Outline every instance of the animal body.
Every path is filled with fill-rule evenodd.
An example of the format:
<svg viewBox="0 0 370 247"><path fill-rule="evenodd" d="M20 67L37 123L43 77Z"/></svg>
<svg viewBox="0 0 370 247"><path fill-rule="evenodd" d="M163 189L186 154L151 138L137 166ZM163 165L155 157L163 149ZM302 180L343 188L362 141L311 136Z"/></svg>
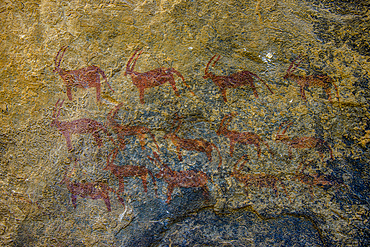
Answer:
<svg viewBox="0 0 370 247"><path fill-rule="evenodd" d="M110 201L109 192L115 193L118 199L123 206L125 206L124 200L119 196L117 192L106 184L101 182L86 182L82 183L76 182L72 182L68 176L67 175L67 171L61 183L64 183L67 187L71 194L71 200L75 209L77 205L77 200L78 196L85 198L89 198L94 200L98 199L102 199L105 203L108 211L111 212L111 205Z"/></svg>
<svg viewBox="0 0 370 247"><path fill-rule="evenodd" d="M93 65L76 70L65 70L59 67L62 59L65 52L68 47L64 46L59 50L55 59L55 68L53 71L54 73L58 73L61 78L62 78L66 85L68 99L72 101L72 94L71 90L73 87L82 88L87 88L96 87L96 97L98 102L100 102L101 94L101 87L100 76L102 76L109 88L114 92L114 91L109 84L106 76L103 70L98 67ZM59 59L58 58L61 51L62 53Z"/></svg>
<svg viewBox="0 0 370 247"><path fill-rule="evenodd" d="M73 148L72 144L71 139L72 134L88 134L88 133L92 134L94 138L100 148L103 144L99 132L100 131L104 131L108 136L109 134L104 126L95 120L86 118L79 119L71 121L61 121L58 119L60 114L61 108L64 102L64 100L58 105L60 98L56 103L53 115L53 120L51 126L57 127L60 133L65 137L68 149L70 152ZM58 114L57 112L58 109Z"/></svg>
<svg viewBox="0 0 370 247"><path fill-rule="evenodd" d="M231 120L234 116L236 114L227 114L222 120L219 128L216 133L218 134L216 135L222 135L226 137L230 140L230 155L233 156L234 147L236 143L244 144L245 145L250 144L248 145L253 145L256 147L258 156L260 159L261 151L261 143L263 143L267 148L269 152L273 155L273 154L267 142L264 141L261 137L256 134L252 132L240 132L228 130L227 127Z"/></svg>
<svg viewBox="0 0 370 247"><path fill-rule="evenodd" d="M130 75L132 79L133 84L138 88L140 96L140 103L143 104L145 103L144 98L144 93L146 89L154 87L159 86L168 82L170 83L176 95L179 96L174 77L174 73L175 74L180 77L185 85L190 88L185 82L184 77L178 71L173 68L159 68L149 71L142 73L134 71L134 68L136 64L137 60L142 52L141 50L138 54L138 50L136 50L133 55L129 60L126 67L125 76ZM135 55L137 57L134 59ZM193 95L195 94L191 92Z"/></svg>
<svg viewBox="0 0 370 247"><path fill-rule="evenodd" d="M311 137L301 137L291 138L285 134L287 130L292 124L292 122L291 121L286 127L280 135L279 133L284 123L279 126L279 128L278 132L276 136L276 142L281 142L287 145L289 149L289 157L292 158L292 148L299 149L308 148L317 150L322 161L323 159L323 153L329 151L331 159L333 159L332 149L331 148L329 144L325 141L319 138Z"/></svg>
<svg viewBox="0 0 370 247"><path fill-rule="evenodd" d="M118 105L109 112L107 118L107 126L109 126L117 135L119 144L121 149L125 149L125 137L134 135L138 138L142 149L145 149L145 141L146 135L150 135L152 138L157 148L159 151L159 147L156 141L155 137L152 133L150 129L144 126L136 126L122 125L116 122L114 118L119 110L123 105L123 103L121 103Z"/></svg>
<svg viewBox="0 0 370 247"><path fill-rule="evenodd" d="M273 175L269 174L262 173L256 174L241 174L240 172L248 160L247 155L244 155L234 166L232 176L240 182L244 184L244 185L247 189L251 186L259 188L270 188L274 190L277 196L278 194L278 189L277 185L280 184L289 200L290 202L290 198L282 181L277 177ZM239 168L238 170L237 167L238 163L243 159L245 160Z"/></svg>
<svg viewBox="0 0 370 247"><path fill-rule="evenodd" d="M308 164L304 164L300 163L302 164L298 167L296 172L293 178L295 180L297 180L304 184L308 186L311 196L314 196L313 190L313 186L319 187L321 188L334 187L338 188L343 186L347 186L342 182L340 182L332 176L323 174L314 174L312 175L304 173L304 171ZM301 165L302 166L304 167L300 170Z"/></svg>
<svg viewBox="0 0 370 247"><path fill-rule="evenodd" d="M210 162L212 161L212 153L213 147L218 152L219 158L219 163L218 167L220 167L222 163L222 158L219 151L218 147L214 144L203 139L188 139L180 138L176 133L178 132L181 125L181 120L178 121L180 121L178 126L174 132L167 133L164 137L164 139L170 139L172 142L176 147L178 155L180 161L182 161L181 149L184 149L190 151L204 152L207 156L207 157Z"/></svg>
<svg viewBox="0 0 370 247"><path fill-rule="evenodd" d="M116 148L108 155L107 160L107 166L103 169L111 171L118 179L119 181L119 187L118 192L124 192L124 178L127 177L140 177L142 181L144 192L147 192L147 176L150 175L155 186L155 193L157 196L156 182L154 176L150 170L144 166L127 165L121 166L114 165L113 163L118 153L118 148Z"/></svg>
<svg viewBox="0 0 370 247"><path fill-rule="evenodd" d="M205 74L202 78L206 79L210 78L219 88L221 92L224 102L227 102L226 91L229 88L235 88L243 86L249 86L253 91L255 97L258 98L258 94L255 86L253 77L255 77L265 84L269 91L273 94L273 93L269 86L260 78L255 74L251 72L247 71L243 71L231 74L232 75L224 76L218 76L211 72L209 72L209 66L214 58L218 55L216 54L210 60L207 65L205 69ZM214 61L212 66L216 66L215 65L220 58L220 54L215 61Z"/></svg>
<svg viewBox="0 0 370 247"><path fill-rule="evenodd" d="M169 203L171 200L171 196L173 191L175 187L182 188L202 188L204 196L208 198L209 190L207 186L208 178L207 174L201 171L190 170L184 171L174 171L168 167L168 165L162 163L161 162L158 155L154 152L158 162L155 163L160 162L161 170L155 175L157 179L162 179L168 184L167 189L167 198L166 203Z"/></svg>
<svg viewBox="0 0 370 247"><path fill-rule="evenodd" d="M293 61L288 69L286 75L282 78L287 79L289 79L296 82L299 85L300 89L300 93L303 100L306 100L305 89L311 87L319 87L323 88L326 93L328 97L329 101L331 101L331 86L334 86L339 102L339 96L338 89L332 78L328 76L324 75L317 75L301 76L294 74L293 73L297 67L298 67L302 60L300 60L298 64L294 66L294 62L301 57L296 58L298 59L293 60Z"/></svg>

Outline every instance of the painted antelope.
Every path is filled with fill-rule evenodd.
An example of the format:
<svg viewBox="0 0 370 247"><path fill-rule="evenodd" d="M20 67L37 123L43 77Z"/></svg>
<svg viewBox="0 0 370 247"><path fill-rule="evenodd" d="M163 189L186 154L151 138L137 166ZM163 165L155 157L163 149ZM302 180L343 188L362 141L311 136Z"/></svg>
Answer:
<svg viewBox="0 0 370 247"><path fill-rule="evenodd" d="M311 161L309 164L305 164L301 163L299 167L297 169L295 174L293 178L295 180L297 180L306 185L309 187L309 190L312 197L314 196L313 190L313 186L321 187L322 188L333 187L340 188L338 187L346 186L343 182L339 182L338 179L334 178L333 176L321 174L315 174L311 175L304 173L305 168L311 163ZM301 171L300 167L302 167Z"/></svg>
<svg viewBox="0 0 370 247"><path fill-rule="evenodd" d="M126 165L122 166L118 166L113 164L116 157L118 153L118 148L116 148L108 155L107 160L107 166L103 169L111 171L118 179L119 181L119 187L118 192L124 192L124 178L127 177L140 177L142 181L144 192L147 192L147 176L150 175L152 179L153 183L155 187L155 193L157 196L157 187L156 182L154 176L150 170L144 166Z"/></svg>
<svg viewBox="0 0 370 247"><path fill-rule="evenodd" d="M260 158L261 152L261 143L263 143L267 148L269 152L273 155L273 154L267 142L264 141L261 137L254 133L250 132L240 132L228 130L227 127L230 122L232 119L236 114L237 113L233 113L226 115L222 120L219 128L216 133L218 134L216 135L223 135L228 138L230 139L230 155L233 156L234 147L236 143L247 145L247 144L255 146L257 150L258 158Z"/></svg>
<svg viewBox="0 0 370 247"><path fill-rule="evenodd" d="M173 74L175 74L181 78L185 86L187 86L190 90L190 86L186 84L183 76L178 71L173 68L159 68L149 71L142 73L134 71L134 68L138 59L142 52L142 51L136 50L128 62L126 68L124 75L130 75L132 79L133 84L138 88L140 97L140 103L143 104L145 103L144 98L144 93L145 89L154 87L159 86L167 82L169 82L175 92L176 96L180 96L177 89ZM191 91L190 91L193 95L195 94Z"/></svg>
<svg viewBox="0 0 370 247"><path fill-rule="evenodd" d="M337 97L339 102L339 96L338 89L332 78L328 76L324 75L317 75L301 76L294 74L293 73L302 61L302 58L298 63L298 64L294 66L295 61L299 59L300 55L297 59L293 60L293 61L287 70L287 71L286 75L282 78L287 79L289 79L297 82L297 83L300 87L300 93L303 100L306 100L305 89L309 87L319 87L323 88L326 93L328 97L329 101L331 101L331 86L333 85L336 91Z"/></svg>
<svg viewBox="0 0 370 247"><path fill-rule="evenodd" d="M258 94L255 86L253 81L254 81L253 77L255 77L264 83L264 84L272 94L274 94L273 93L269 86L260 78L255 74L251 72L247 71L243 71L231 74L232 75L224 76L218 76L213 73L208 71L209 70L209 66L213 60L217 55L216 53L210 60L207 65L205 69L205 74L202 78L207 79L209 78L220 88L221 92L224 102L227 102L226 93L226 89L231 88L236 88L242 86L249 86L253 91L255 97L258 98ZM217 59L214 61L212 67L214 67L217 62L220 58L220 55L218 55Z"/></svg>
<svg viewBox="0 0 370 247"><path fill-rule="evenodd" d="M72 144L71 139L72 134L88 134L88 133L92 134L95 140L99 147L103 146L102 140L100 136L99 131L104 131L109 137L109 134L104 126L95 120L86 118L79 119L71 121L61 121L58 119L60 114L61 108L64 102L64 99L59 105L60 99L57 102L52 116L53 118L51 125L57 127L60 133L65 137L68 149L70 152L73 148Z"/></svg>
<svg viewBox="0 0 370 247"><path fill-rule="evenodd" d="M169 165L162 163L157 153L153 151L156 160L150 157L147 158L151 159L158 166L162 169L155 176L159 179L163 179L168 184L167 189L167 198L166 203L169 203L171 200L171 196L173 191L175 187L182 188L192 188L194 187L199 188L199 187L203 189L203 194L207 199L209 194L209 190L207 186L208 178L207 174L201 171L190 170L184 171L174 171L167 166Z"/></svg>
<svg viewBox="0 0 370 247"><path fill-rule="evenodd" d="M284 183L277 177L273 175L269 174L262 173L256 174L241 174L240 170L241 171L247 161L249 161L248 156L249 155L245 155L239 159L234 166L232 176L240 182L243 183L247 190L250 189L247 187L251 186L259 188L270 188L274 190L277 196L278 196L278 189L277 185L280 184L289 200L290 202L291 200L286 190ZM241 160L243 160L244 158L244 162L240 165L239 169L237 169L237 166Z"/></svg>
<svg viewBox="0 0 370 247"><path fill-rule="evenodd" d="M278 134L277 132L276 138L276 142L281 142L287 145L288 146L289 158L292 158L292 148L298 149L309 148L314 148L319 154L322 161L323 161L323 152L329 151L331 159L333 159L332 150L329 144L325 141L319 138L311 137L299 137L291 138L285 134L287 130L293 123L294 122L290 122L282 132L281 134L279 133L284 123L282 123L279 127Z"/></svg>
<svg viewBox="0 0 370 247"><path fill-rule="evenodd" d="M142 126L136 126L122 125L116 122L114 118L119 110L123 105L123 103L121 103L118 105L109 112L107 118L107 126L108 126L117 134L118 138L119 145L122 150L125 149L125 136L130 136L134 135L138 138L141 145L142 149L145 149L145 137L148 133L151 136L158 150L159 150L159 147L156 141L155 137L152 133L149 128Z"/></svg>
<svg viewBox="0 0 370 247"><path fill-rule="evenodd" d="M106 184L102 182L86 182L82 183L76 182L72 182L67 174L68 170L67 170L61 183L65 184L71 193L71 200L75 209L77 205L77 197L79 196L83 198L89 198L94 200L99 199L103 199L109 212L111 211L111 206L110 202L109 191L115 193L118 199L123 206L125 206L124 200L119 196L117 192Z"/></svg>
<svg viewBox="0 0 370 247"><path fill-rule="evenodd" d="M109 88L114 92L114 91L109 84L106 76L103 70L98 67L93 65L76 70L65 70L59 67L62 60L63 56L65 52L68 47L64 45L59 51L55 59L55 68L53 71L54 73L58 73L65 83L66 85L67 95L69 100L72 100L72 93L71 91L72 87L83 88L87 88L96 87L96 97L98 102L100 102L101 94L101 87L100 76L102 76ZM63 53L60 55L61 51Z"/></svg>
<svg viewBox="0 0 370 247"><path fill-rule="evenodd" d="M212 161L212 153L213 147L218 152L219 158L219 163L218 167L220 167L222 163L222 158L219 151L218 147L214 144L203 139L186 139L180 138L177 134L181 126L181 119L179 119L179 123L175 131L168 133L164 136L164 139L170 139L175 146L176 146L178 155L180 161L182 161L182 158L181 149L184 149L190 151L204 152L211 163Z"/></svg>

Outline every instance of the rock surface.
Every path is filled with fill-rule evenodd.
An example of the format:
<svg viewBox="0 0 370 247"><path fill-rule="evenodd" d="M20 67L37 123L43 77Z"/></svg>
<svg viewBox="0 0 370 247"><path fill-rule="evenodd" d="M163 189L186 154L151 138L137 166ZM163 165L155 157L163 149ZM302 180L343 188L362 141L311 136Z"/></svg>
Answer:
<svg viewBox="0 0 370 247"><path fill-rule="evenodd" d="M65 1L40 0L24 2L5 0L0 6L0 131L0 246L369 246L369 166L370 160L369 81L370 61L369 34L369 3L355 1L277 0L240 1L137 0ZM147 193L141 179L128 176L123 179L124 191L117 192L124 200L124 207L114 193L123 185L111 171L104 169L117 147L118 151L113 163L118 166L144 166L156 175L155 182L147 175ZM152 83L165 84L145 89L141 101L134 73L125 75L127 64L135 51L142 51L132 71L141 72L153 71L139 78L143 87ZM171 201L167 203L169 182L158 175L166 166L175 171L168 173L181 188L174 188ZM102 198L90 199L102 191L102 182L114 190L108 192L111 212ZM227 81L206 74L210 72L221 77L234 74L223 98L222 87L215 84ZM176 146L180 143L165 137L171 132L188 141L182 144L181 160ZM242 76L253 79L254 85L237 86ZM199 139L214 145L209 158ZM97 101L96 77L101 82L101 101ZM204 173L207 187L199 186L201 178L192 176ZM92 65L99 67L105 74L112 89L105 83L104 78ZM173 75L178 92L169 84ZM74 83L69 99L67 83ZM66 128L70 130L71 144L69 148ZM72 202L72 191L77 197L75 208ZM67 187L65 178L69 178L74 187ZM117 125L108 119L117 110L113 118ZM56 57L64 45L67 49ZM234 139L234 151L229 147ZM159 153L160 163L154 156Z"/></svg>

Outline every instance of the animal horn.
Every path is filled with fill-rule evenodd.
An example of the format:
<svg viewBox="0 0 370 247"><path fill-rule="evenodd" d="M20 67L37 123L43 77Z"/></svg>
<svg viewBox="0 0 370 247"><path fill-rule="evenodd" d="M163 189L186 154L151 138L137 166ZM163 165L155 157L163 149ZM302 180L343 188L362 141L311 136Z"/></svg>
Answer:
<svg viewBox="0 0 370 247"><path fill-rule="evenodd" d="M209 61L205 69L205 74L209 74L208 73L209 66L212 61L217 55L217 54L213 56Z"/></svg>
<svg viewBox="0 0 370 247"><path fill-rule="evenodd" d="M136 57L130 69L130 71L133 71L134 68L138 59L142 52L142 49Z"/></svg>
<svg viewBox="0 0 370 247"><path fill-rule="evenodd" d="M129 60L126 66L126 70L124 74L126 76L128 71L130 71L131 70L130 65L133 59L139 50L140 49L137 49Z"/></svg>
<svg viewBox="0 0 370 247"><path fill-rule="evenodd" d="M218 55L217 59L213 62L212 66L213 68L218 61L219 61L220 57L220 55Z"/></svg>
<svg viewBox="0 0 370 247"><path fill-rule="evenodd" d="M60 101L60 100L59 98L57 102L56 102L52 117L55 118L56 117L56 113L58 108L58 104Z"/></svg>
<svg viewBox="0 0 370 247"><path fill-rule="evenodd" d="M290 72L291 73L293 73L300 64L302 61L302 59L301 59ZM300 54L296 60L293 60L295 61L301 58L301 56Z"/></svg>
<svg viewBox="0 0 370 247"><path fill-rule="evenodd" d="M290 122L286 127L282 133L282 135L284 135L289 127L294 123L292 122Z"/></svg>
<svg viewBox="0 0 370 247"><path fill-rule="evenodd" d="M56 118L58 118L60 114L62 105L63 105L64 101L64 98L58 107L59 108Z"/></svg>
<svg viewBox="0 0 370 247"><path fill-rule="evenodd" d="M57 68L57 60L60 53L65 47L66 46L62 46L58 52L55 58L55 65Z"/></svg>
<svg viewBox="0 0 370 247"><path fill-rule="evenodd" d="M60 57L58 62L58 66L56 67L59 67L62 59L66 50L68 47L69 46L66 46L62 47L63 51Z"/></svg>
<svg viewBox="0 0 370 247"><path fill-rule="evenodd" d="M302 60L294 67L292 71L291 70L294 65L294 63L302 56L300 55L295 59L293 60L287 71L288 74L289 72L289 74L293 72L294 72L294 70L298 67Z"/></svg>

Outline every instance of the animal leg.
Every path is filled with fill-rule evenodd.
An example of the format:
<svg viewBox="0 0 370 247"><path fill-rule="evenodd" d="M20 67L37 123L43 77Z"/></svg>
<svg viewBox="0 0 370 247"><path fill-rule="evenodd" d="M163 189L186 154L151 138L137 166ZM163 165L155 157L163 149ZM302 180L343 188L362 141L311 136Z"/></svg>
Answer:
<svg viewBox="0 0 370 247"><path fill-rule="evenodd" d="M154 185L154 187L156 198L157 196L157 187L156 182L154 176L150 170L148 168L148 172L151 177L152 177L152 181Z"/></svg>
<svg viewBox="0 0 370 247"><path fill-rule="evenodd" d="M201 188L203 189L203 195L204 197L208 202L209 198L209 190L207 185L205 185Z"/></svg>
<svg viewBox="0 0 370 247"><path fill-rule="evenodd" d="M141 145L141 149L144 150L145 150L145 136L143 134L139 134L138 136L140 145Z"/></svg>
<svg viewBox="0 0 370 247"><path fill-rule="evenodd" d="M95 132L92 134L95 140L99 147L101 147L103 145L99 132L95 131L97 132Z"/></svg>
<svg viewBox="0 0 370 247"><path fill-rule="evenodd" d="M71 139L71 134L68 132L63 132L63 134L66 140L68 151L71 151L73 149Z"/></svg>
<svg viewBox="0 0 370 247"><path fill-rule="evenodd" d="M182 161L183 160L182 157L180 146L178 146L176 147L177 151L179 160Z"/></svg>
<svg viewBox="0 0 370 247"><path fill-rule="evenodd" d="M226 93L226 89L221 89L221 94L223 98L224 102L227 102Z"/></svg>
<svg viewBox="0 0 370 247"><path fill-rule="evenodd" d="M232 158L233 154L235 143L234 141L230 141L230 155Z"/></svg>
<svg viewBox="0 0 370 247"><path fill-rule="evenodd" d="M142 174L144 175L141 175L142 182L144 190L144 192L147 192L147 174Z"/></svg>
<svg viewBox="0 0 370 247"><path fill-rule="evenodd" d="M288 147L288 151L289 159L292 159L292 151L291 147Z"/></svg>
<svg viewBox="0 0 370 247"><path fill-rule="evenodd" d="M145 103L144 98L144 88L139 88L139 91L140 103L143 104Z"/></svg>
<svg viewBox="0 0 370 247"><path fill-rule="evenodd" d="M212 162L212 149L208 150L205 151L207 152L205 152L209 161Z"/></svg>
<svg viewBox="0 0 370 247"><path fill-rule="evenodd" d="M260 158L261 152L261 148L259 144L257 144L259 143L255 144L257 151L258 158Z"/></svg>
<svg viewBox="0 0 370 247"><path fill-rule="evenodd" d="M122 134L118 134L117 137L118 137L119 147L122 151L123 150L125 149L125 145L124 136Z"/></svg>
<svg viewBox="0 0 370 247"><path fill-rule="evenodd" d="M104 197L103 198L103 199L106 205L108 212L112 211L111 210L111 208L110 199L108 195Z"/></svg>
<svg viewBox="0 0 370 247"><path fill-rule="evenodd" d="M323 158L323 153L320 151L318 151L320 157L322 162L323 162L324 156Z"/></svg>
<svg viewBox="0 0 370 247"><path fill-rule="evenodd" d="M250 86L252 89L255 97L258 98L258 94L255 86L253 82L252 83L251 81Z"/></svg>
<svg viewBox="0 0 370 247"><path fill-rule="evenodd" d="M71 200L74 208L76 208L77 204L76 205L77 197L77 196L73 194L71 196Z"/></svg>
<svg viewBox="0 0 370 247"><path fill-rule="evenodd" d="M274 156L274 154L270 148L270 147L266 141L263 141L263 142L266 146L268 150L269 153L273 156Z"/></svg>
<svg viewBox="0 0 370 247"><path fill-rule="evenodd" d="M328 99L331 103L331 89L328 87L323 89L325 90L325 91L328 97Z"/></svg>
<svg viewBox="0 0 370 247"><path fill-rule="evenodd" d="M312 200L314 197L314 195L312 185L310 185L309 188L310 193Z"/></svg>
<svg viewBox="0 0 370 247"><path fill-rule="evenodd" d="M167 199L166 203L169 203L171 201L171 197L174 187L174 185L170 184L168 184L167 191Z"/></svg>
<svg viewBox="0 0 370 247"><path fill-rule="evenodd" d="M70 101L72 101L72 97L71 86L67 86L66 90L67 92L67 96Z"/></svg>
<svg viewBox="0 0 370 247"><path fill-rule="evenodd" d="M101 84L99 83L100 84L96 84L96 94L97 102L100 102L101 94Z"/></svg>
<svg viewBox="0 0 370 247"><path fill-rule="evenodd" d="M176 87L175 81L173 75L171 75L171 80L170 78L169 82L171 85L174 91L176 96L180 96L180 95Z"/></svg>
<svg viewBox="0 0 370 247"><path fill-rule="evenodd" d="M124 192L124 182L123 178L119 178L119 187L118 192Z"/></svg>
<svg viewBox="0 0 370 247"><path fill-rule="evenodd" d="M306 100L306 96L305 93L304 88L302 85L300 88L300 93L303 100Z"/></svg>

